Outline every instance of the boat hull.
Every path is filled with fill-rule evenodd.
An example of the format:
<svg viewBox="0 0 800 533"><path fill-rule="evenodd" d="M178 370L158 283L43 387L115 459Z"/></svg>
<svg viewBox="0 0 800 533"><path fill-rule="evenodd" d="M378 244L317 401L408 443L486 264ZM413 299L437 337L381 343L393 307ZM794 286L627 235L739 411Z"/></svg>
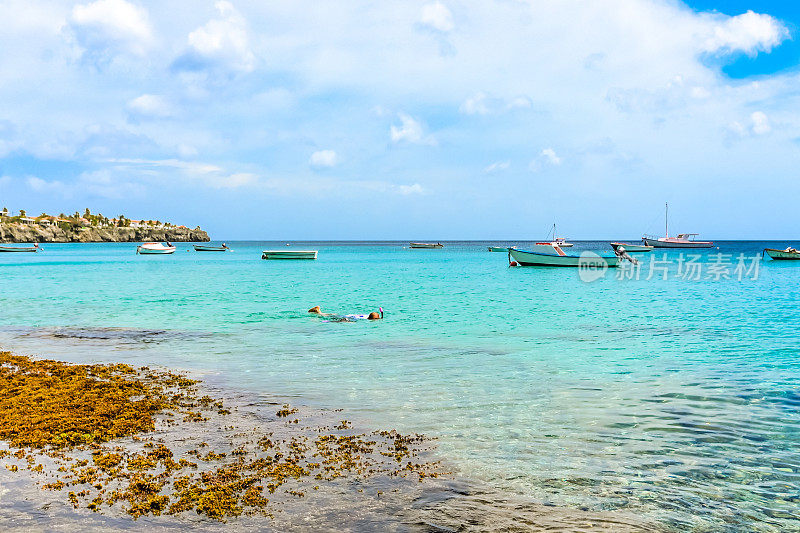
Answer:
<svg viewBox="0 0 800 533"><path fill-rule="evenodd" d="M575 256L561 255L556 255L523 250L509 249L509 256L515 260L520 266L543 266L566 267L596 268L617 267L619 262L619 258L594 255Z"/></svg>
<svg viewBox="0 0 800 533"><path fill-rule="evenodd" d="M443 248L443 245L439 243L415 243L413 242L409 244L409 248L418 249L438 249Z"/></svg>
<svg viewBox="0 0 800 533"><path fill-rule="evenodd" d="M156 250L144 248L137 249L137 253L141 255L166 255L175 253L175 248L168 249L162 250Z"/></svg>
<svg viewBox="0 0 800 533"><path fill-rule="evenodd" d="M194 245L194 250L200 252L226 252L231 250L226 247L214 247L208 246Z"/></svg>
<svg viewBox="0 0 800 533"><path fill-rule="evenodd" d="M35 252L39 251L39 247L10 247L0 246L0 252Z"/></svg>
<svg viewBox="0 0 800 533"><path fill-rule="evenodd" d="M770 249L768 248L763 251L768 255L774 260L800 260L800 252L789 252L785 250Z"/></svg>
<svg viewBox="0 0 800 533"><path fill-rule="evenodd" d="M655 247L651 246L636 244L630 244L626 243L612 242L610 244L615 251L620 247L623 247L626 252L635 252L640 253L651 252Z"/></svg>
<svg viewBox="0 0 800 533"><path fill-rule="evenodd" d="M277 260L281 259L286 260L313 260L317 259L317 250L266 250L262 252L262 259L267 260Z"/></svg>
<svg viewBox="0 0 800 533"><path fill-rule="evenodd" d="M651 246L655 248L711 248L714 246L714 242L704 241L685 241L667 240L653 239L645 237L643 241L646 246Z"/></svg>
<svg viewBox="0 0 800 533"><path fill-rule="evenodd" d="M176 246L166 246L161 243L144 243L146 244L139 245L136 250L137 254L148 255L165 255L174 253L176 250Z"/></svg>
<svg viewBox="0 0 800 533"><path fill-rule="evenodd" d="M489 252L503 252L503 253L507 252L509 248L507 247L497 247L489 246L488 249Z"/></svg>

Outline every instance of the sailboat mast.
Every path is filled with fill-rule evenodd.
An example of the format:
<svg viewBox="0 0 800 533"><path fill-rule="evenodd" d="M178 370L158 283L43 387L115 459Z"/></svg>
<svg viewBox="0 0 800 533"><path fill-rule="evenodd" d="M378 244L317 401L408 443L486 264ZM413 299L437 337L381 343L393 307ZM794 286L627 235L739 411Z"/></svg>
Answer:
<svg viewBox="0 0 800 533"><path fill-rule="evenodd" d="M665 203L665 237L668 237L668 203Z"/></svg>

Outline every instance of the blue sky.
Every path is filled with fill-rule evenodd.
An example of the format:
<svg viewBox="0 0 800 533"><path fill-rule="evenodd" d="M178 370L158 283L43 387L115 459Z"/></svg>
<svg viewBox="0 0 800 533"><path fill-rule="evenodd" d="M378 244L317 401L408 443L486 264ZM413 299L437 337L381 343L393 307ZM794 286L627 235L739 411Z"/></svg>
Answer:
<svg viewBox="0 0 800 533"><path fill-rule="evenodd" d="M661 230L664 201L670 202L671 228L714 238L799 238L800 154L798 5L787 2L681 2L670 0L571 1L448 0L388 2L268 2L175 0L165 3L119 0L78 1L2 0L6 21L0 33L0 205L35 213L83 210L203 226L219 239L517 239L542 237L553 222L571 238L626 238Z"/></svg>

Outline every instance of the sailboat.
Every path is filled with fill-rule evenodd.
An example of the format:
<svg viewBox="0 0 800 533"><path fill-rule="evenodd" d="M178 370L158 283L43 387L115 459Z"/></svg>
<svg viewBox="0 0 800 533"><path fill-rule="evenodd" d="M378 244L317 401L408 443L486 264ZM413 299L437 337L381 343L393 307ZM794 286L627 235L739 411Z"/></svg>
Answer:
<svg viewBox="0 0 800 533"><path fill-rule="evenodd" d="M697 241L693 238L700 234L694 233L683 233L679 234L675 237L669 237L668 226L668 202L665 206L665 237L660 237L649 235L645 235L641 238L645 246L652 246L656 248L710 248L714 246L714 243L710 241Z"/></svg>
<svg viewBox="0 0 800 533"><path fill-rule="evenodd" d="M556 237L556 225L554 222L552 230L552 238L551 243L558 246L558 247L563 248L573 247L572 243L567 242L565 237Z"/></svg>

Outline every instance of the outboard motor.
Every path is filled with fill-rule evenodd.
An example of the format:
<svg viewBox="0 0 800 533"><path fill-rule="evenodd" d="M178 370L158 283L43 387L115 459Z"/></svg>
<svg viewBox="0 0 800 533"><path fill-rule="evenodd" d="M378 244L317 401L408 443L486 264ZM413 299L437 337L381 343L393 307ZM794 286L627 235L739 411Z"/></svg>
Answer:
<svg viewBox="0 0 800 533"><path fill-rule="evenodd" d="M630 256L626 251L624 247L618 246L614 251L616 256L621 260L627 260L634 264L638 264L638 260Z"/></svg>

